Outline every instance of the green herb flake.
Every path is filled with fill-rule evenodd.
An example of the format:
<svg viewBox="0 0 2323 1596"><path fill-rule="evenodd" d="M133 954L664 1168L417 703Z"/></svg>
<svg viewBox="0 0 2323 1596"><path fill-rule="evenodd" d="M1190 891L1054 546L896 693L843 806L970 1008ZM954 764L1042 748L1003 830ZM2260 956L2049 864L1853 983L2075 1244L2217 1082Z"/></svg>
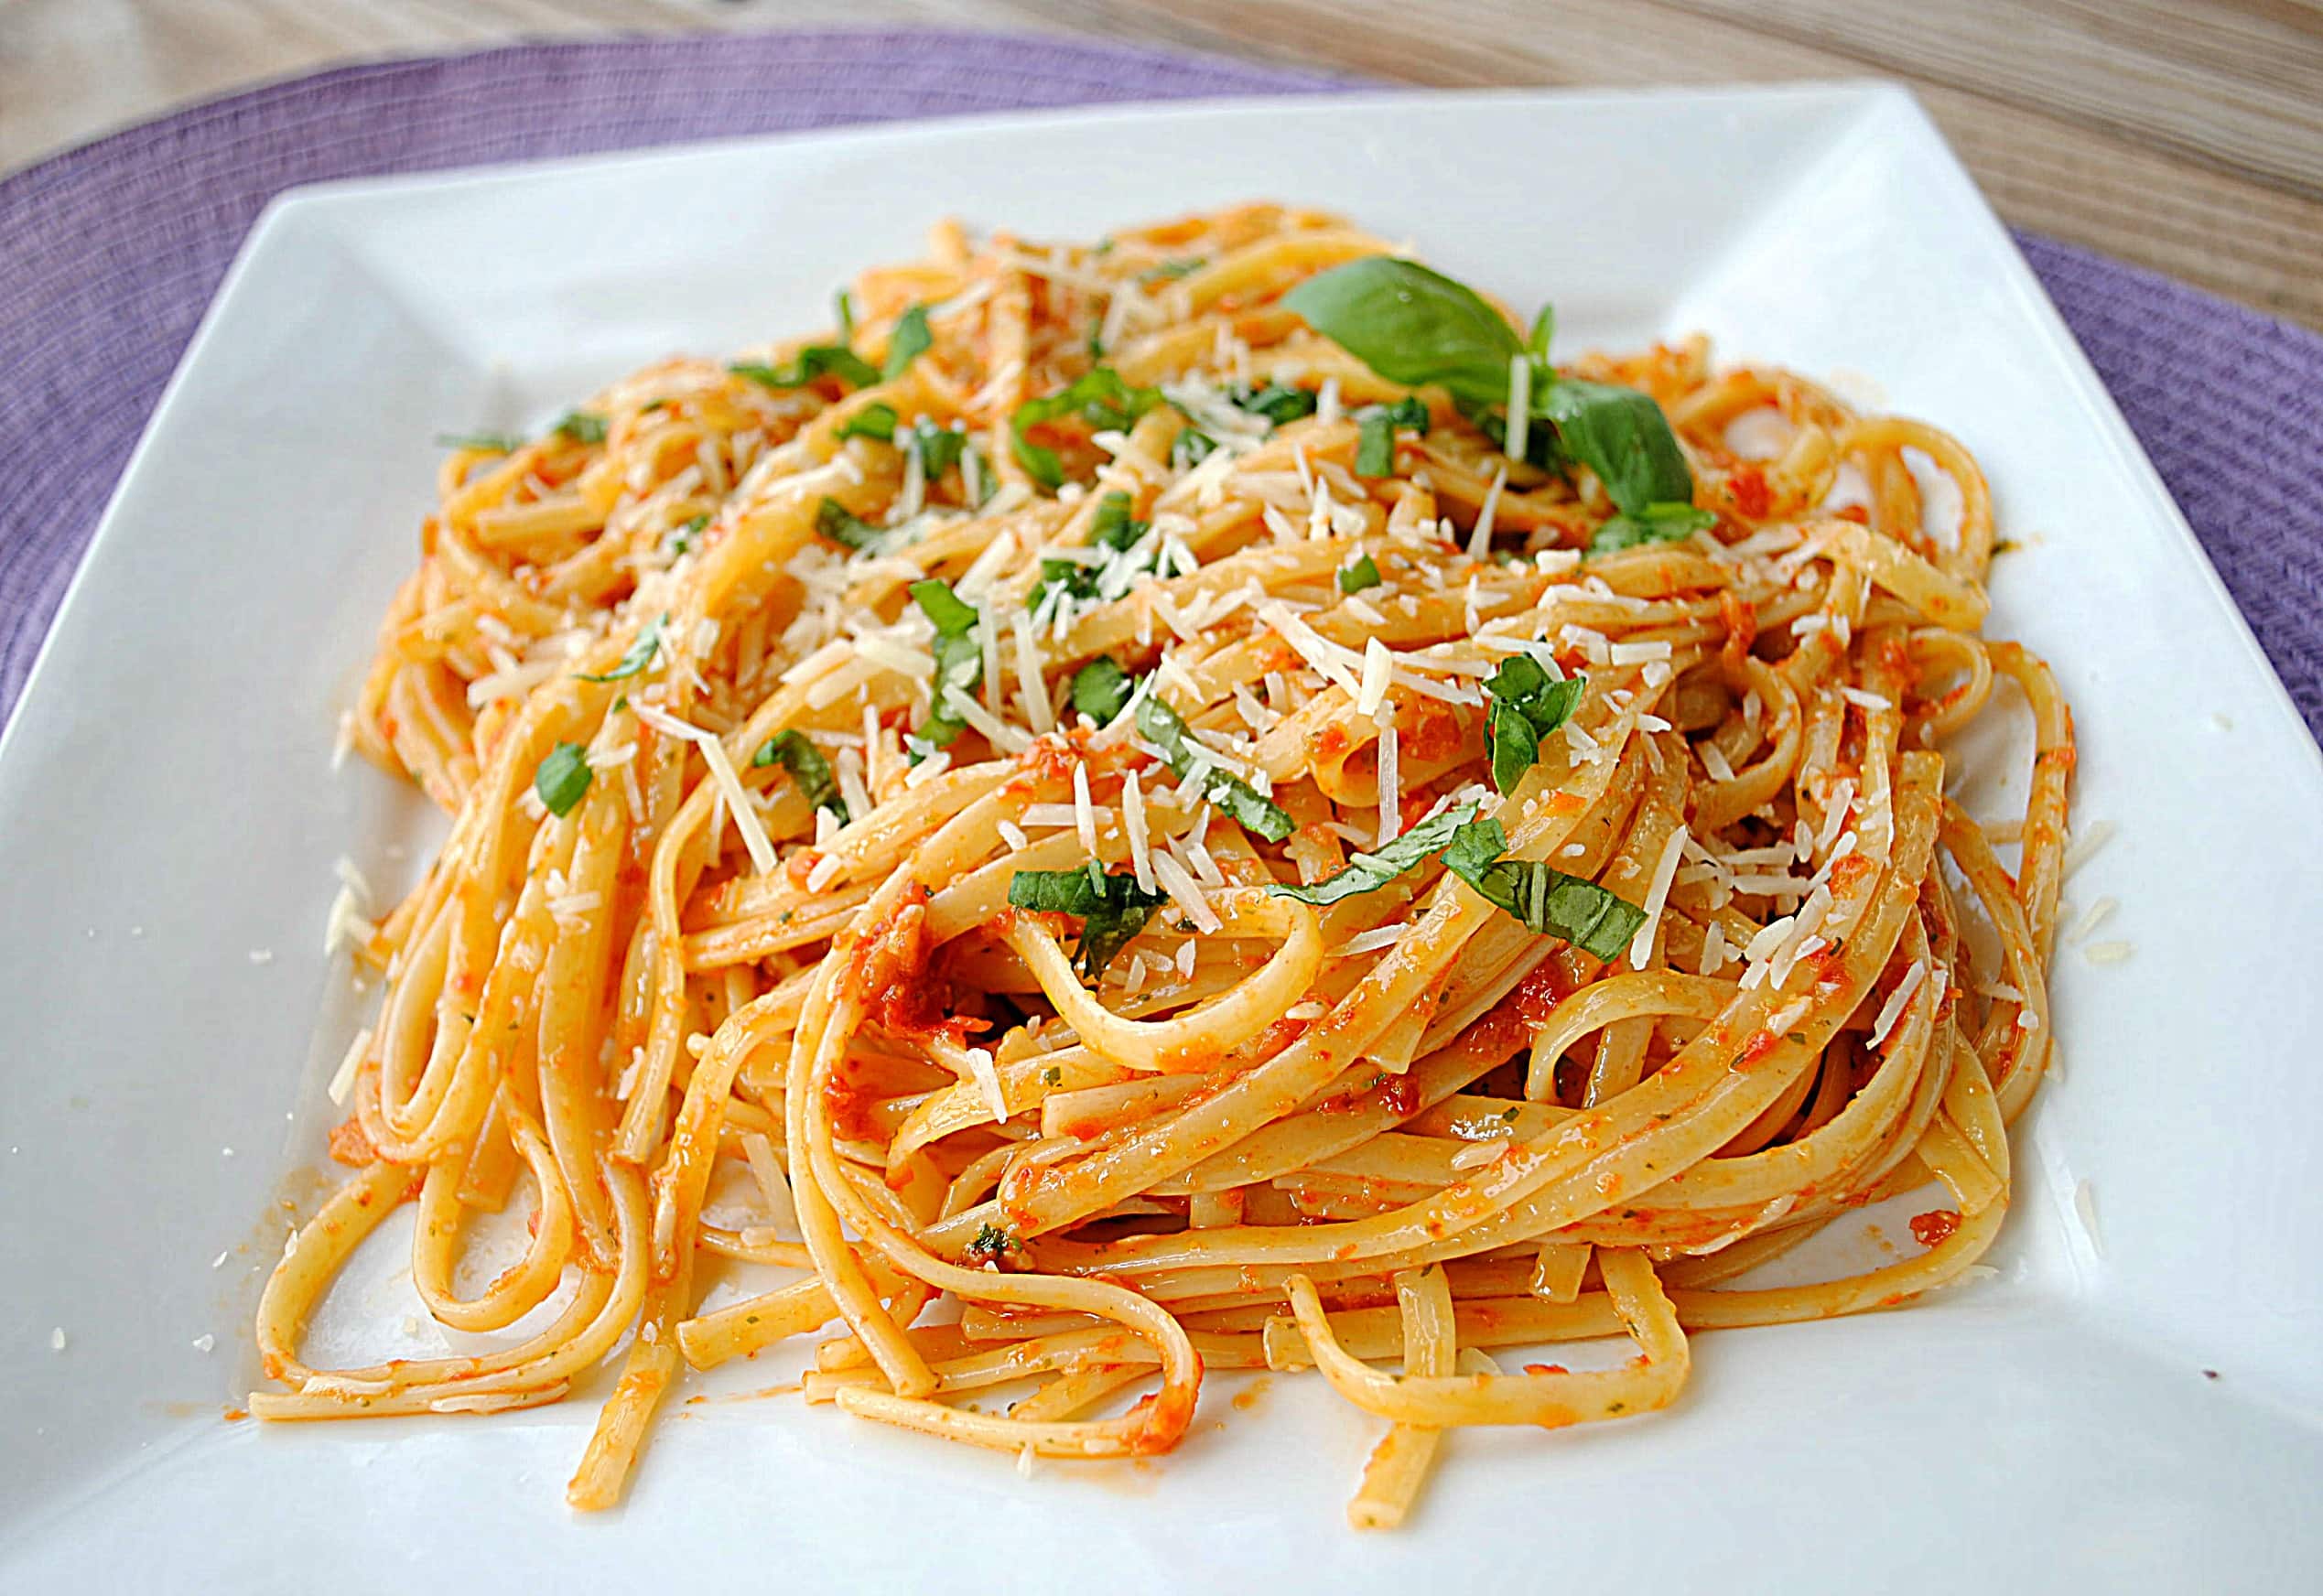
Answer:
<svg viewBox="0 0 2323 1596"><path fill-rule="evenodd" d="M1605 554L1648 545L1680 542L1716 524L1715 514L1685 502L1653 502L1634 512L1619 513L1597 529L1591 543L1591 554Z"/></svg>
<svg viewBox="0 0 2323 1596"><path fill-rule="evenodd" d="M925 305L913 304L899 319L891 336L881 378L891 382L902 374L916 359L932 346L933 340Z"/></svg>
<svg viewBox="0 0 2323 1596"><path fill-rule="evenodd" d="M1041 1079L1045 1085L1055 1086L1061 1084L1063 1077L1061 1066L1050 1066L1043 1072Z"/></svg>
<svg viewBox="0 0 2323 1596"><path fill-rule="evenodd" d="M1392 474L1395 463L1395 437L1399 430L1411 430L1424 437L1430 429L1432 416L1425 404L1409 394L1391 404L1367 406L1357 412L1358 445L1354 469L1360 478L1379 478Z"/></svg>
<svg viewBox="0 0 2323 1596"><path fill-rule="evenodd" d="M1129 873L1107 874L1094 858L1084 868L1064 870L1019 871L1010 880L1009 901L1012 907L1037 912L1059 912L1081 917L1083 925L1075 957L1084 980L1095 985L1113 960L1167 900L1165 893L1143 890Z"/></svg>
<svg viewBox="0 0 2323 1596"><path fill-rule="evenodd" d="M920 461L924 480L932 482L942 477L956 464L967 446L966 431L941 426L924 417L916 422L910 435L910 447Z"/></svg>
<svg viewBox="0 0 2323 1596"><path fill-rule="evenodd" d="M569 440L585 445L603 444L608 435L608 421L602 415L571 410L556 423L554 430Z"/></svg>
<svg viewBox="0 0 2323 1596"><path fill-rule="evenodd" d="M636 676L647 669L656 658L661 645L661 629L671 619L667 611L641 627L631 645L610 671L600 674L580 674L580 679L597 683L603 683Z"/></svg>
<svg viewBox="0 0 2323 1596"><path fill-rule="evenodd" d="M1373 557L1367 552L1336 573L1336 581L1339 590L1345 595L1353 595L1381 585L1383 578Z"/></svg>
<svg viewBox="0 0 2323 1596"><path fill-rule="evenodd" d="M1140 284L1148 286L1162 282L1177 280L1203 267L1206 264L1206 256L1165 260L1138 274L1137 280Z"/></svg>
<svg viewBox="0 0 2323 1596"><path fill-rule="evenodd" d="M438 433L434 438L437 447L451 449L509 454L523 447L524 440L515 435L481 433Z"/></svg>
<svg viewBox="0 0 2323 1596"><path fill-rule="evenodd" d="M1062 487L1064 478L1057 451L1031 442L1029 432L1033 427L1075 415L1097 430L1126 428L1163 400L1159 388L1130 386L1110 367L1097 366L1057 393L1020 405L1011 418L1011 452L1020 466L1037 481L1052 489Z"/></svg>
<svg viewBox="0 0 2323 1596"><path fill-rule="evenodd" d="M976 1235L967 1245L966 1250L970 1256L995 1260L1004 1252L1020 1247L1021 1244L1011 1231L987 1222L981 1225Z"/></svg>
<svg viewBox="0 0 2323 1596"><path fill-rule="evenodd" d="M1540 740L1565 725L1586 685L1586 676L1554 679L1541 664L1526 654L1510 656L1485 684L1491 701L1486 722L1495 789L1506 795L1538 760Z"/></svg>
<svg viewBox="0 0 2323 1596"><path fill-rule="evenodd" d="M839 441L860 437L891 443L900 418L893 407L884 403L874 403L853 413L841 423L835 435Z"/></svg>
<svg viewBox="0 0 2323 1596"><path fill-rule="evenodd" d="M751 760L754 768L782 765L811 808L830 810L843 825L851 818L828 760L804 734L794 728L776 734L759 749Z"/></svg>
<svg viewBox="0 0 2323 1596"><path fill-rule="evenodd" d="M816 531L821 536L852 549L860 550L870 547L879 539L881 531L856 516L837 500L827 496L819 501L816 520Z"/></svg>
<svg viewBox="0 0 2323 1596"><path fill-rule="evenodd" d="M673 560L685 555L691 549L694 538L709 523L711 517L708 512L700 512L687 519L667 539L667 552Z"/></svg>
<svg viewBox="0 0 2323 1596"><path fill-rule="evenodd" d="M1277 426L1313 415L1318 404L1317 394L1294 386L1281 383L1270 383L1263 388L1234 396L1233 403L1244 411L1262 416Z"/></svg>
<svg viewBox="0 0 2323 1596"><path fill-rule="evenodd" d="M1120 713L1135 692L1135 682L1127 671L1109 656L1099 656L1080 668L1074 676L1069 696L1073 708L1100 728L1109 725Z"/></svg>
<svg viewBox="0 0 2323 1596"><path fill-rule="evenodd" d="M852 296L849 290L842 288L835 292L835 311L840 344L852 345L856 324Z"/></svg>
<svg viewBox="0 0 2323 1596"><path fill-rule="evenodd" d="M582 744L558 741L537 766L534 784L535 793L549 813L561 818L566 815L581 801L594 778Z"/></svg>
<svg viewBox="0 0 2323 1596"><path fill-rule="evenodd" d="M812 345L802 350L789 361L778 365L752 362L733 362L727 369L731 372L773 390L784 391L808 385L826 377L835 377L854 387L869 386L880 381L880 372L843 345Z"/></svg>
<svg viewBox="0 0 2323 1596"><path fill-rule="evenodd" d="M955 740L967 723L945 707L945 689L952 686L971 695L982 681L984 655L975 634L980 612L956 596L947 582L931 577L910 585L909 594L935 628L931 712L915 735L930 747L942 748Z"/></svg>
<svg viewBox="0 0 2323 1596"><path fill-rule="evenodd" d="M1347 867L1331 877L1307 886L1270 885L1268 891L1319 907L1384 888L1399 877L1440 854L1475 814L1474 803L1451 810L1427 820L1372 852L1351 854Z"/></svg>
<svg viewBox="0 0 2323 1596"><path fill-rule="evenodd" d="M1203 769L1198 796L1268 841L1280 842L1296 828L1288 814L1246 783L1199 759L1187 724L1161 698L1149 695L1137 706L1136 724L1139 734L1162 750L1167 762L1183 782L1192 779L1188 772Z"/></svg>
<svg viewBox="0 0 2323 1596"><path fill-rule="evenodd" d="M1482 896L1536 933L1556 936L1604 961L1618 957L1645 922L1645 911L1592 881L1554 869L1543 862L1503 857L1507 843L1499 821L1486 818L1464 825L1442 853L1444 865Z"/></svg>

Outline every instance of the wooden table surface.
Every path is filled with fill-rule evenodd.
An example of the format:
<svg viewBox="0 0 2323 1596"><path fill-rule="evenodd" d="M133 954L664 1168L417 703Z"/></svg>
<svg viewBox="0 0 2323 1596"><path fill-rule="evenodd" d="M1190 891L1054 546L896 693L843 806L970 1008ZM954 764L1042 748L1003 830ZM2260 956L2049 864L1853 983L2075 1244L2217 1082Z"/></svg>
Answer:
<svg viewBox="0 0 2323 1596"><path fill-rule="evenodd" d="M621 31L921 25L1040 31L1197 50L1422 85L1626 85L1886 75L1916 90L2005 218L2323 329L2323 0L0 0L0 172L101 133L249 83L348 59Z"/></svg>

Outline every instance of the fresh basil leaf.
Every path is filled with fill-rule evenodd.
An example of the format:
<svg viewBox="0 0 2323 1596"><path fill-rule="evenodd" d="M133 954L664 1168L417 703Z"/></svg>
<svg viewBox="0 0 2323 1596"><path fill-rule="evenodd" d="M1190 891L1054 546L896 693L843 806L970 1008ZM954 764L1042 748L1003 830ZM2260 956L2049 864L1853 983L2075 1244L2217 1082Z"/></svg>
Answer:
<svg viewBox="0 0 2323 1596"><path fill-rule="evenodd" d="M868 386L880 381L880 372L843 345L814 345L802 350L789 361L778 366L757 362L730 362L728 371L776 391L803 387L829 375L855 387Z"/></svg>
<svg viewBox="0 0 2323 1596"><path fill-rule="evenodd" d="M893 407L883 403L874 403L852 414L838 427L835 437L841 441L857 437L870 437L881 441L892 442L900 418Z"/></svg>
<svg viewBox="0 0 2323 1596"><path fill-rule="evenodd" d="M1558 380L1532 395L1531 411L1555 424L1563 454L1596 472L1619 511L1635 516L1656 504L1691 505L1693 490L1691 469L1665 415L1651 396L1639 390L1574 379Z"/></svg>
<svg viewBox="0 0 2323 1596"><path fill-rule="evenodd" d="M636 676L644 671L654 660L659 651L661 629L671 617L665 612L642 626L631 645L610 671L601 674L579 674L579 679L599 683L608 682Z"/></svg>
<svg viewBox="0 0 2323 1596"><path fill-rule="evenodd" d="M1385 409L1370 408L1358 414L1358 445L1355 458L1355 472L1360 478L1381 478L1392 473L1395 461L1395 427Z"/></svg>
<svg viewBox="0 0 2323 1596"><path fill-rule="evenodd" d="M558 741L537 766L534 785L536 794L550 814L563 818L579 803L594 778L582 745Z"/></svg>
<svg viewBox="0 0 2323 1596"><path fill-rule="evenodd" d="M923 418L914 425L910 437L911 448L919 457L924 480L931 483L941 477L956 464L967 445L966 434Z"/></svg>
<svg viewBox="0 0 2323 1596"><path fill-rule="evenodd" d="M1182 782L1190 779L1189 772L1201 767L1205 771L1197 795L1268 841L1281 842L1295 827L1289 814L1240 780L1231 776L1198 754L1185 722L1159 697L1150 695L1138 705L1135 723L1140 735L1162 751L1163 757Z"/></svg>
<svg viewBox="0 0 2323 1596"><path fill-rule="evenodd" d="M816 522L817 534L853 549L861 550L872 545L881 535L881 530L859 519L835 499L825 496L818 505Z"/></svg>
<svg viewBox="0 0 2323 1596"><path fill-rule="evenodd" d="M1143 890L1129 873L1107 874L1094 858L1083 868L1052 871L1019 871L1010 880L1009 900L1011 906L1037 912L1061 912L1081 917L1084 922L1075 956L1084 980L1094 986L1118 954L1167 900L1165 893Z"/></svg>
<svg viewBox="0 0 2323 1596"><path fill-rule="evenodd" d="M983 678L983 652L975 633L980 613L956 595L947 582L931 577L912 584L907 591L935 628L931 711L916 735L930 745L940 748L953 742L967 724L945 706L945 688L957 687L964 693L974 693Z"/></svg>
<svg viewBox="0 0 2323 1596"><path fill-rule="evenodd" d="M1350 854L1347 868L1323 880L1310 885L1270 885L1268 891L1317 906L1325 906L1352 896L1382 889L1399 876L1441 853L1475 815L1475 806L1472 803L1428 819L1373 852Z"/></svg>
<svg viewBox="0 0 2323 1596"><path fill-rule="evenodd" d="M1471 289L1415 262L1377 255L1348 263L1304 280L1281 300L1318 333L1345 348L1378 374L1408 386L1441 385L1456 398L1476 404L1506 404L1510 359L1524 349L1503 317Z"/></svg>
<svg viewBox="0 0 2323 1596"><path fill-rule="evenodd" d="M835 307L839 340L842 344L852 345L855 329L855 317L851 292L842 287L835 293Z"/></svg>
<svg viewBox="0 0 2323 1596"><path fill-rule="evenodd" d="M1063 485L1064 477L1057 451L1032 443L1028 437L1029 428L1075 415L1097 430L1126 428L1163 400L1158 388L1131 386L1110 368L1098 365L1057 393L1020 405L1011 418L1011 452L1020 466L1037 481L1053 489Z"/></svg>
<svg viewBox="0 0 2323 1596"><path fill-rule="evenodd" d="M1353 595L1382 584L1383 578L1371 555L1366 554L1336 573L1336 584L1343 594Z"/></svg>
<svg viewBox="0 0 2323 1596"><path fill-rule="evenodd" d="M1313 415L1318 407L1318 395L1306 390L1278 383L1256 391L1235 395L1232 403L1246 412L1260 415L1278 426Z"/></svg>
<svg viewBox="0 0 2323 1596"><path fill-rule="evenodd" d="M1552 305L1544 304L1537 314L1526 342L1526 351L1545 365L1555 326L1555 316Z"/></svg>
<svg viewBox="0 0 2323 1596"><path fill-rule="evenodd" d="M1526 461L1550 475L1564 476L1568 471L1568 463L1561 448L1555 428L1548 424L1529 426L1525 456ZM1504 415L1498 412L1464 407L1469 418L1502 453L1506 453L1507 430ZM1536 415L1540 413L1538 404L1529 407Z"/></svg>
<svg viewBox="0 0 2323 1596"><path fill-rule="evenodd" d="M1556 936L1606 962L1620 956L1645 921L1645 911L1595 883L1558 870L1540 861L1506 858L1506 835L1497 820L1486 819L1464 825L1442 854L1445 866L1481 895L1534 932Z"/></svg>
<svg viewBox="0 0 2323 1596"><path fill-rule="evenodd" d="M889 349L881 374L882 380L892 381L902 373L917 357L932 346L933 339L924 305L913 304L900 318L890 339Z"/></svg>
<svg viewBox="0 0 2323 1596"><path fill-rule="evenodd" d="M1140 273L1136 280L1142 286L1181 278L1199 269L1206 264L1206 257L1192 257L1180 259L1166 260Z"/></svg>
<svg viewBox="0 0 2323 1596"><path fill-rule="evenodd" d="M779 732L758 749L751 761L755 769L781 764L812 808L831 810L843 825L850 817L829 761L803 733L794 728Z"/></svg>
<svg viewBox="0 0 2323 1596"><path fill-rule="evenodd" d="M1109 656L1098 656L1075 672L1070 689L1070 701L1074 709L1101 728L1108 725L1118 716L1135 692L1135 682L1126 670Z"/></svg>
<svg viewBox="0 0 2323 1596"><path fill-rule="evenodd" d="M1586 685L1586 676L1554 679L1538 662L1524 654L1510 656L1485 684L1492 700L1486 722L1495 789L1506 795L1538 760L1540 741L1563 726L1570 717Z"/></svg>
<svg viewBox="0 0 2323 1596"><path fill-rule="evenodd" d="M523 447L523 439L513 435L484 433L438 433L434 438L437 447L447 448L505 454L512 453Z"/></svg>
<svg viewBox="0 0 2323 1596"><path fill-rule="evenodd" d="M1680 542L1715 524L1715 513L1681 502L1658 502L1646 505L1640 511L1618 514L1599 527L1592 539L1591 553L1605 554L1645 545Z"/></svg>
<svg viewBox="0 0 2323 1596"><path fill-rule="evenodd" d="M554 431L572 441L585 445L603 444L608 434L608 421L602 415L570 410L555 424Z"/></svg>

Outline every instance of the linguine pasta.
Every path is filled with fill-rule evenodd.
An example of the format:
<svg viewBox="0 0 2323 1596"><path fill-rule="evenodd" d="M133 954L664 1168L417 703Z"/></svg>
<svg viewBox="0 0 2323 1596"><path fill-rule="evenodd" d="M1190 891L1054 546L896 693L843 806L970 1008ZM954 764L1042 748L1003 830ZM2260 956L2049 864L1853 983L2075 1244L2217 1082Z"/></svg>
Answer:
<svg viewBox="0 0 2323 1596"><path fill-rule="evenodd" d="M1997 1234L2010 1192L2009 1132L2052 1055L2046 998L2073 749L2069 712L2038 659L1979 634L1994 525L1975 460L1932 426L1864 415L1783 371L1713 365L1701 340L1552 364L1549 337L1330 216L1257 204L1063 247L938 227L928 259L861 276L833 333L729 364L675 360L634 374L535 439L459 439L350 725L353 743L451 816L449 837L410 897L352 937L384 993L342 1076L344 1183L294 1236L258 1310L269 1419L491 1412L554 1401L620 1354L570 1501L613 1504L668 1393L693 1370L818 1333L806 1400L1030 1460L1165 1452L1185 1433L1206 1369L1309 1368L1388 1426L1349 1513L1363 1526L1401 1519L1450 1427L1578 1424L1667 1407L1684 1386L1694 1332L1887 1309L1961 1277ZM416 1205L412 1283L446 1327L532 1332L475 1354L321 1370L301 1359L303 1325L361 1240L401 1204ZM2031 707L2037 744L2015 869L1945 792L1939 738L1983 712L2004 678ZM1827 1284L1755 1289L1735 1281L1860 1205L1941 1183L1898 1261ZM480 1214L529 1205L524 1256L472 1295L454 1284ZM1496 1349L1626 1337L1636 1355L1606 1368L1502 1367ZM712 1183L750 1192L751 1224L715 1223ZM706 1309L711 1279L751 1279L750 1296ZM1033 1380L1005 1410L972 1395Z"/></svg>

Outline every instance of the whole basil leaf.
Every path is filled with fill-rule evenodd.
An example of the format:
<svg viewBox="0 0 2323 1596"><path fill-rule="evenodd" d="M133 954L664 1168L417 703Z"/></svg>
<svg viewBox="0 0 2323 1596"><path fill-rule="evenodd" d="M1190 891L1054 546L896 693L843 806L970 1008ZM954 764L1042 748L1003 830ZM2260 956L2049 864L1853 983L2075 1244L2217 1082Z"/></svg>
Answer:
<svg viewBox="0 0 2323 1596"><path fill-rule="evenodd" d="M1304 280L1281 301L1321 334L1343 347L1379 375L1408 385L1439 384L1459 400L1478 404L1506 404L1511 359L1525 348L1503 317L1471 289L1415 262L1383 255L1351 262Z"/></svg>
<svg viewBox="0 0 2323 1596"><path fill-rule="evenodd" d="M1639 514L1654 504L1691 504L1693 488L1690 468L1665 415L1651 396L1638 390L1577 379L1562 379L1534 394L1531 409L1555 425L1563 454L1596 472L1617 508L1626 514Z"/></svg>

